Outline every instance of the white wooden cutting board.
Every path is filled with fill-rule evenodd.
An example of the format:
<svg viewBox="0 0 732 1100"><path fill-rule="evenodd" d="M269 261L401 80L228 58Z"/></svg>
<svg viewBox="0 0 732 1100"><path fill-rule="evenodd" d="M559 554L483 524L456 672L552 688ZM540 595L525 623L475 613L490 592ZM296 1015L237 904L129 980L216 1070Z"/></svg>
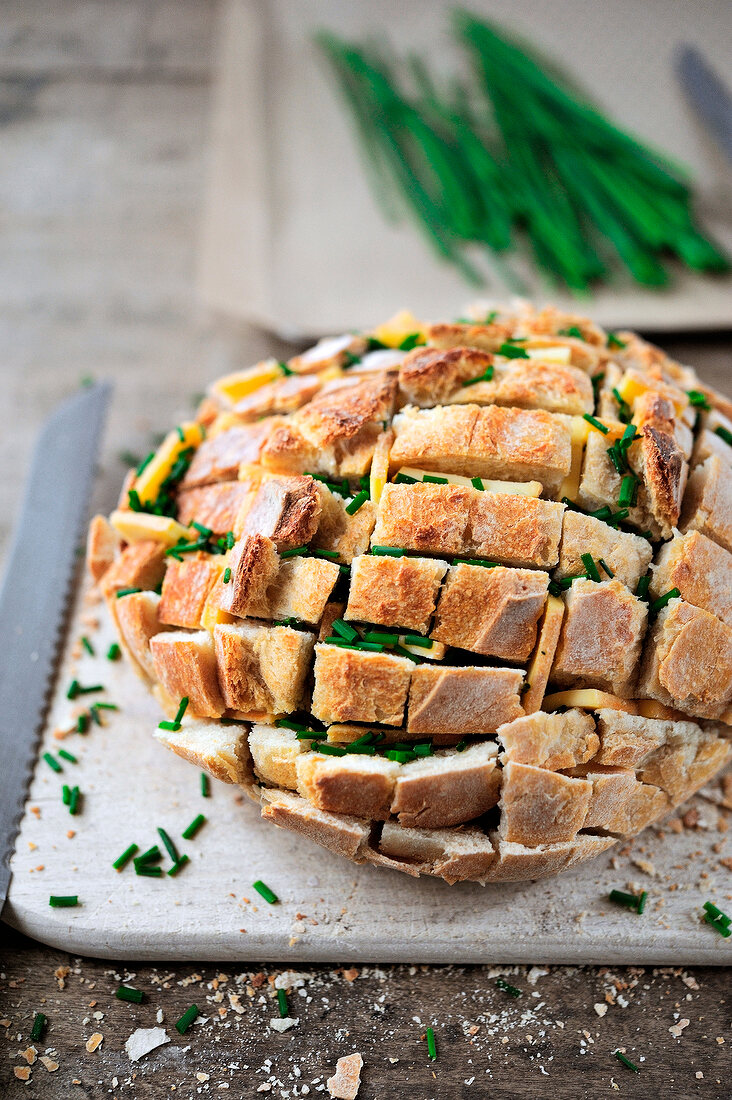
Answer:
<svg viewBox="0 0 732 1100"><path fill-rule="evenodd" d="M203 232L200 292L209 305L284 333L312 336L377 323L404 306L425 318L457 316L475 292L450 265L439 262L411 221L387 222L373 196L348 118L330 74L312 39L321 27L354 41L389 39L400 54L417 53L445 78L465 71L466 57L450 34L451 0L228 0L222 5L222 22L211 134L210 181ZM467 6L547 53L613 120L690 168L706 227L732 252L732 179L729 165L687 105L674 73L675 54L682 43L695 43L718 73L728 80L732 27L728 0L709 0L692 6L673 0L615 0L605 4L572 0L475 0ZM732 276L720 279L679 271L672 290L644 289L624 277L581 300L549 288L529 264L511 260L527 297L592 314L600 324L660 331L732 327ZM516 292L476 251L470 257L486 274L485 295L504 300Z"/></svg>
<svg viewBox="0 0 732 1100"><path fill-rule="evenodd" d="M13 862L13 877L4 919L27 935L72 952L117 959L322 961L562 963L719 964L732 960L732 945L699 920L702 904L708 897L729 911L730 875L719 863L716 805L699 797L696 801L706 830L643 834L625 854L608 855L549 881L488 886L456 885L353 864L260 820L258 808L236 789L212 780L210 799L201 797L198 771L159 745L151 735L161 714L125 661L109 662L104 656L114 635L101 605L86 606L80 594L73 616ZM137 878L131 865L118 874L111 863L134 840L142 851L158 841L157 826L165 828L192 861L176 878ZM120 704L104 726L57 740L52 731L69 720L70 706L64 695L73 676L83 684L104 683L107 690L86 700L103 699ZM631 885L650 891L646 913L641 917L606 903L609 889ZM63 761L64 775L55 774L40 756L63 747L79 758L76 765ZM72 818L62 802L62 784L78 785L83 793L80 813ZM268 906L251 887L262 878L281 898L278 905ZM51 909L50 894L79 894L78 908ZM181 840L182 830L202 811L208 820L193 841ZM91 637L98 657L72 656L82 633ZM640 871L632 859L650 860L655 876ZM88 615L101 619L97 631L89 624Z"/></svg>

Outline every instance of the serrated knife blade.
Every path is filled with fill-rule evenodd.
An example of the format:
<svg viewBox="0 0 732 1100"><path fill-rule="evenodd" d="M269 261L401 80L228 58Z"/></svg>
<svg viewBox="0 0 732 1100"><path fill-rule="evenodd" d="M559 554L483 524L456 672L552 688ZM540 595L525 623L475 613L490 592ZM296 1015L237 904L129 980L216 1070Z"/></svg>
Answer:
<svg viewBox="0 0 732 1100"><path fill-rule="evenodd" d="M103 382L80 390L57 408L44 425L34 451L22 509L15 530L0 595L0 859L0 912L6 899L11 875L10 862L36 754L40 728L64 624L82 526L86 518L100 436L112 386Z"/></svg>
<svg viewBox="0 0 732 1100"><path fill-rule="evenodd" d="M708 131L726 155L727 159L732 163L732 95L720 78L709 65L700 51L692 45L684 45L677 54L676 63L678 77L684 89L687 98Z"/></svg>

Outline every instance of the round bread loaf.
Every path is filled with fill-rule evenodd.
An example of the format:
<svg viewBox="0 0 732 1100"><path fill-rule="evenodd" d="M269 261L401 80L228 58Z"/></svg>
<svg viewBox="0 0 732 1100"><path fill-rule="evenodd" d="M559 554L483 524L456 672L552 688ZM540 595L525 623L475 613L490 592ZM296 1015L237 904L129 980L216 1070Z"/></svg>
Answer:
<svg viewBox="0 0 732 1100"><path fill-rule="evenodd" d="M156 738L224 782L240 784L260 804L263 816L352 859L456 881L527 879L557 873L638 832L686 799L729 761L732 716L732 405L694 374L630 332L608 333L586 319L520 303L455 323L424 324L402 314L371 332L328 339L284 364L272 359L214 382L193 421L179 425L126 481L117 511L91 521L87 562L114 619L123 651L166 713Z"/></svg>

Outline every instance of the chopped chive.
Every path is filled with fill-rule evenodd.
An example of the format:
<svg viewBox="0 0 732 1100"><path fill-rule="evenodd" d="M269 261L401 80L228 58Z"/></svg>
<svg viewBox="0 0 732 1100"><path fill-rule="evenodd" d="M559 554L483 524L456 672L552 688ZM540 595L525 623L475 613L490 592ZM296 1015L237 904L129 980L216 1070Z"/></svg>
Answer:
<svg viewBox="0 0 732 1100"><path fill-rule="evenodd" d="M399 643L399 635L394 633L375 631L369 631L364 634L364 639L370 642L378 643L384 646L392 646Z"/></svg>
<svg viewBox="0 0 732 1100"><path fill-rule="evenodd" d="M74 764L78 763L78 758L64 749L58 749L58 755L69 762Z"/></svg>
<svg viewBox="0 0 732 1100"><path fill-rule="evenodd" d="M732 446L732 434L729 430L722 426L717 426L714 430L717 435L724 441L729 445Z"/></svg>
<svg viewBox="0 0 732 1100"><path fill-rule="evenodd" d="M296 372L291 368L290 368L286 362L278 359L277 365L281 372L286 376L293 376Z"/></svg>
<svg viewBox="0 0 732 1100"><path fill-rule="evenodd" d="M601 577L598 569L590 553L581 554L581 559L586 568L588 580L589 579L596 582L601 582Z"/></svg>
<svg viewBox="0 0 732 1100"><path fill-rule="evenodd" d="M411 750L401 749L396 749L392 748L385 751L384 756L391 761L403 764L410 762L415 759L415 755Z"/></svg>
<svg viewBox="0 0 732 1100"><path fill-rule="evenodd" d="M496 986L500 989L508 993L511 997L516 998L522 996L522 991L509 983L502 978L496 978Z"/></svg>
<svg viewBox="0 0 732 1100"><path fill-rule="evenodd" d="M493 365L489 365L483 373L475 377L462 382L462 387L468 387L483 381L491 382L494 374L494 369Z"/></svg>
<svg viewBox="0 0 732 1100"><path fill-rule="evenodd" d="M428 1057L434 1062L437 1058L437 1054L436 1043L433 1029L429 1026L426 1030L426 1039L427 1043Z"/></svg>
<svg viewBox="0 0 732 1100"><path fill-rule="evenodd" d="M610 901L614 903L633 910L640 915L644 910L647 897L647 892L643 891L638 895L614 889L608 895Z"/></svg>
<svg viewBox="0 0 732 1100"><path fill-rule="evenodd" d="M90 656L95 656L95 651L88 637L84 635L80 640L82 645L86 651Z"/></svg>
<svg viewBox="0 0 732 1100"><path fill-rule="evenodd" d="M558 330L557 335L572 337L582 340L584 340L584 336L581 329L577 325L573 325L566 328Z"/></svg>
<svg viewBox="0 0 732 1100"><path fill-rule="evenodd" d="M639 1068L618 1049L614 1053L616 1058L624 1065L635 1073L640 1073Z"/></svg>
<svg viewBox="0 0 732 1100"><path fill-rule="evenodd" d="M399 548L381 545L376 545L371 547L371 554L379 556L386 556L399 557L404 556L405 552L404 550Z"/></svg>
<svg viewBox="0 0 732 1100"><path fill-rule="evenodd" d="M609 428L598 419L589 413L584 413L583 417L590 425L603 434L608 434Z"/></svg>
<svg viewBox="0 0 732 1100"><path fill-rule="evenodd" d="M474 477L470 479L472 485L475 489L483 491L484 489L484 485L481 477Z"/></svg>
<svg viewBox="0 0 732 1100"><path fill-rule="evenodd" d="M210 779L208 774L202 771L200 774L200 779L201 795L206 798L210 797Z"/></svg>
<svg viewBox="0 0 732 1100"><path fill-rule="evenodd" d="M608 332L607 337L606 344L608 348L623 349L627 346L627 343L621 339L613 332Z"/></svg>
<svg viewBox="0 0 732 1100"><path fill-rule="evenodd" d="M78 717L76 727L78 733L86 733L89 727L90 719L90 715L84 711Z"/></svg>
<svg viewBox="0 0 732 1100"><path fill-rule="evenodd" d="M400 471L394 478L394 484L417 484L419 480L415 478Z"/></svg>
<svg viewBox="0 0 732 1100"><path fill-rule="evenodd" d="M174 864L177 863L180 857L174 843L168 833L161 826L156 829L171 860Z"/></svg>
<svg viewBox="0 0 732 1100"><path fill-rule="evenodd" d="M68 806L70 815L77 815L80 794L80 791L78 786L74 786L71 790Z"/></svg>
<svg viewBox="0 0 732 1100"><path fill-rule="evenodd" d="M140 463L137 467L136 472L136 477L139 477L153 459L155 456L155 451L151 451Z"/></svg>
<svg viewBox="0 0 732 1100"><path fill-rule="evenodd" d="M44 761L57 773L61 773L64 769L50 752L44 752L43 757Z"/></svg>
<svg viewBox="0 0 732 1100"><path fill-rule="evenodd" d="M232 572L230 567L226 567L224 571L223 578L223 583L227 585L230 581Z"/></svg>
<svg viewBox="0 0 732 1100"><path fill-rule="evenodd" d="M235 543L235 539L233 531L230 530L226 532L225 541L226 549L232 549Z"/></svg>
<svg viewBox="0 0 732 1100"><path fill-rule="evenodd" d="M275 893L261 880L257 880L252 884L254 889L270 904L275 904L280 900Z"/></svg>
<svg viewBox="0 0 732 1100"><path fill-rule="evenodd" d="M201 524L194 520L190 525L201 534L204 538L209 539L213 533L212 529Z"/></svg>
<svg viewBox="0 0 732 1100"><path fill-rule="evenodd" d="M77 680L73 679L67 690L66 695L67 699L71 700L75 699L78 692L79 684Z"/></svg>
<svg viewBox="0 0 732 1100"><path fill-rule="evenodd" d="M206 821L205 815L199 813L181 834L184 839L192 839L197 833Z"/></svg>
<svg viewBox="0 0 732 1100"><path fill-rule="evenodd" d="M296 740L307 740L316 739L323 736L322 734L317 734L313 731L309 730L299 729L296 733Z"/></svg>
<svg viewBox="0 0 732 1100"><path fill-rule="evenodd" d="M50 907L58 908L73 907L78 906L78 895L62 896L50 895L49 900Z"/></svg>
<svg viewBox="0 0 732 1100"><path fill-rule="evenodd" d="M178 732L182 728L180 722L164 720L158 724L158 728L167 731L174 732Z"/></svg>
<svg viewBox="0 0 732 1100"><path fill-rule="evenodd" d="M143 991L121 984L115 992L115 997L120 1000L138 1004L142 1003L144 996Z"/></svg>
<svg viewBox="0 0 732 1100"><path fill-rule="evenodd" d="M671 600L680 596L680 592L678 588L674 587L651 603L650 610L652 614L656 614L668 604Z"/></svg>
<svg viewBox="0 0 732 1100"><path fill-rule="evenodd" d="M710 901L703 903L703 907L706 912L712 919L721 921L727 925L732 924L732 918L726 914Z"/></svg>
<svg viewBox="0 0 732 1100"><path fill-rule="evenodd" d="M637 585L635 595L640 599L645 599L647 595L651 579L651 574L647 574L641 577L640 577Z"/></svg>
<svg viewBox="0 0 732 1100"><path fill-rule="evenodd" d="M34 1016L33 1022L30 1034L31 1041L39 1041L41 1038L48 1020L44 1013L38 1011Z"/></svg>
<svg viewBox="0 0 732 1100"><path fill-rule="evenodd" d="M419 333L411 333L404 338L399 345L399 350L409 351L410 350L417 346L421 346L424 342L421 338Z"/></svg>
<svg viewBox="0 0 732 1100"><path fill-rule="evenodd" d="M71 788L65 783L62 788L62 798L63 804L68 806L70 802L71 794Z"/></svg>
<svg viewBox="0 0 732 1100"><path fill-rule="evenodd" d="M336 633L349 642L354 642L359 636L357 631L341 618L337 618L332 624L332 628Z"/></svg>
<svg viewBox="0 0 732 1100"><path fill-rule="evenodd" d="M99 712L97 705L92 705L89 709L89 718L96 724L101 727L103 724Z"/></svg>
<svg viewBox="0 0 732 1100"><path fill-rule="evenodd" d="M705 911L703 920L709 924L724 938L729 938L732 934L732 918L719 909L712 902L706 901L703 906Z"/></svg>
<svg viewBox="0 0 732 1100"><path fill-rule="evenodd" d="M518 358L529 359L530 357L524 348L518 347L510 343L504 343L497 349L497 354L506 358Z"/></svg>
<svg viewBox="0 0 732 1100"><path fill-rule="evenodd" d="M355 644L357 649L374 652L383 652L384 648L384 644L371 641L363 640Z"/></svg>
<svg viewBox="0 0 732 1100"><path fill-rule="evenodd" d="M150 864L135 865L135 870L137 875L143 877L162 877L162 869L158 866L154 866Z"/></svg>
<svg viewBox="0 0 732 1100"><path fill-rule="evenodd" d="M178 435L179 439L181 443L185 443L185 437L182 429L179 425L175 429Z"/></svg>
<svg viewBox="0 0 732 1100"><path fill-rule="evenodd" d="M619 506L624 507L632 507L635 505L638 486L638 480L634 474L628 474L623 477L619 494L618 501Z"/></svg>
<svg viewBox="0 0 732 1100"><path fill-rule="evenodd" d="M618 406L618 417L622 423L629 424L632 416L632 411L629 405L621 395L617 388L613 386L612 393L614 398Z"/></svg>
<svg viewBox="0 0 732 1100"><path fill-rule="evenodd" d="M132 843L113 863L112 865L115 870L120 871L125 867L139 849L138 845Z"/></svg>
<svg viewBox="0 0 732 1100"><path fill-rule="evenodd" d="M142 591L142 589L138 587L130 587L119 588L116 592L116 598L120 598L132 594L136 594Z"/></svg>
<svg viewBox="0 0 732 1100"><path fill-rule="evenodd" d="M180 857L167 872L168 876L172 877L176 876L181 869L189 862L189 856L184 853Z"/></svg>
<svg viewBox="0 0 732 1100"><path fill-rule="evenodd" d="M324 743L313 746L314 750L330 756L342 756L346 755L346 749L336 745L325 742Z"/></svg>
<svg viewBox="0 0 732 1100"><path fill-rule="evenodd" d="M119 708L117 704L112 703L108 702L101 701L93 704L93 708L105 710L117 711Z"/></svg>
<svg viewBox="0 0 732 1100"><path fill-rule="evenodd" d="M179 1034L184 1035L200 1014L198 1007L193 1003L182 1015L174 1025Z"/></svg>
<svg viewBox="0 0 732 1100"><path fill-rule="evenodd" d="M599 393L600 387L605 378L605 372L599 372L591 376L591 380L593 391L593 396L594 404L596 405L599 399Z"/></svg>
<svg viewBox="0 0 732 1100"><path fill-rule="evenodd" d="M376 755L376 746L363 744L358 744L355 742L345 747L345 754L366 755L372 756Z"/></svg>
<svg viewBox="0 0 732 1100"><path fill-rule="evenodd" d="M423 483L438 484L449 484L448 478L435 475L425 474L422 479Z"/></svg>
<svg viewBox="0 0 732 1100"><path fill-rule="evenodd" d="M277 989L277 996L279 1014L281 1018L287 1017L289 1011L286 993L284 989Z"/></svg>
<svg viewBox="0 0 732 1100"><path fill-rule="evenodd" d="M686 392L691 406L708 411L712 409L706 396L703 392L693 389Z"/></svg>
<svg viewBox="0 0 732 1100"><path fill-rule="evenodd" d="M600 566L604 571L609 578L614 578L615 574L607 564L603 558L599 558L598 562Z"/></svg>
<svg viewBox="0 0 732 1100"><path fill-rule="evenodd" d="M305 731L306 727L289 719L282 718L280 719L276 719L275 726L279 728L288 728L295 731Z"/></svg>
<svg viewBox="0 0 732 1100"><path fill-rule="evenodd" d="M429 649L433 647L433 640L417 634L408 634L404 636L404 643L418 647Z"/></svg>
<svg viewBox="0 0 732 1100"><path fill-rule="evenodd" d="M189 697L185 696L180 700L178 709L175 720L176 723L180 723L185 713L189 703Z"/></svg>
<svg viewBox="0 0 732 1100"><path fill-rule="evenodd" d="M465 564L490 568L496 568L500 563L480 559L455 557L452 562L452 565Z"/></svg>
<svg viewBox="0 0 732 1100"><path fill-rule="evenodd" d="M104 686L100 684L86 686L82 686L77 684L76 691L76 695L96 693L105 690Z"/></svg>
<svg viewBox="0 0 732 1100"><path fill-rule="evenodd" d="M302 546L291 549L282 551L280 554L280 558L286 558L295 556L299 556L307 554L308 550L307 546Z"/></svg>
<svg viewBox="0 0 732 1100"><path fill-rule="evenodd" d="M136 866L140 866L157 861L162 859L162 853L158 845L154 845L134 860Z"/></svg>
<svg viewBox="0 0 732 1100"><path fill-rule="evenodd" d="M310 551L313 556L323 558L330 560L337 560L340 555L338 551L319 548L314 548Z"/></svg>
<svg viewBox="0 0 732 1100"><path fill-rule="evenodd" d="M468 744L467 740L463 737L455 746L455 750L458 752L463 752L467 748Z"/></svg>
<svg viewBox="0 0 732 1100"><path fill-rule="evenodd" d="M353 516L369 499L369 494L368 490L362 490L353 497L353 498L345 507L346 513Z"/></svg>

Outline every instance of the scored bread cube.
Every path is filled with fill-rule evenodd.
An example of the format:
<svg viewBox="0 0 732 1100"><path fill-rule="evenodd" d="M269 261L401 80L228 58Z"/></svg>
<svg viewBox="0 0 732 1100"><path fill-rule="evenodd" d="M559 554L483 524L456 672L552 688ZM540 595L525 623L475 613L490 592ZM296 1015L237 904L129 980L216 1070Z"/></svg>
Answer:
<svg viewBox="0 0 732 1100"><path fill-rule="evenodd" d="M400 389L410 403L420 407L428 408L447 402L459 392L472 393L475 387L464 387L463 383L482 375L494 361L494 355L476 348L458 347L445 350L421 345L406 355L400 367L399 378Z"/></svg>
<svg viewBox="0 0 732 1100"><path fill-rule="evenodd" d="M266 617L268 609L267 594L270 586L277 578L281 566L273 540L261 534L244 535L237 541L229 556L230 579L219 591L219 609L239 617Z"/></svg>
<svg viewBox="0 0 732 1100"><path fill-rule="evenodd" d="M508 408L500 406L453 405L431 409L406 409L394 418L393 425L396 435L390 458L392 467L413 466L465 475L519 481L538 479L550 494L558 489L569 470L571 459L571 433L568 419L543 411Z"/></svg>
<svg viewBox="0 0 732 1100"><path fill-rule="evenodd" d="M576 708L562 713L538 712L518 718L499 727L497 733L503 747L502 761L533 765L551 770L563 770L587 763L598 751L600 743L592 716Z"/></svg>
<svg viewBox="0 0 732 1100"><path fill-rule="evenodd" d="M732 447L715 431L704 426L696 437L691 462L692 468L704 463L709 457L716 456L726 465L732 464Z"/></svg>
<svg viewBox="0 0 732 1100"><path fill-rule="evenodd" d="M125 588L154 589L163 578L165 567L165 545L155 540L142 540L127 545L113 563L104 573L99 583L101 591L109 602L114 615L114 601L116 592Z"/></svg>
<svg viewBox="0 0 732 1100"><path fill-rule="evenodd" d="M408 827L441 828L463 823L479 817L498 803L502 772L497 767L497 746L493 743L483 743L469 747L461 753L439 752L433 756L412 762L401 768L396 778L391 812L397 815L400 823Z"/></svg>
<svg viewBox="0 0 732 1100"><path fill-rule="evenodd" d="M272 540L279 551L296 548L309 543L316 533L321 511L321 504L316 482L309 476L280 476L272 475L264 478L250 493L248 501L242 508L235 531L237 535L261 534Z"/></svg>
<svg viewBox="0 0 732 1100"><path fill-rule="evenodd" d="M345 618L390 627L398 627L423 633L427 632L434 611L440 584L448 568L447 562L426 558L361 555L353 559L351 570L351 582Z"/></svg>
<svg viewBox="0 0 732 1100"><path fill-rule="evenodd" d="M233 481L214 484L191 489L180 493L177 498L179 523L189 525L195 522L204 527L210 528L214 535L219 537L238 528L239 517L249 500L249 486L243 482Z"/></svg>
<svg viewBox="0 0 732 1100"><path fill-rule="evenodd" d="M581 686L596 687L622 697L630 697L647 618L647 605L632 595L621 582L615 579L598 583L588 580L574 581L565 598L566 611L551 677L558 686Z"/></svg>
<svg viewBox="0 0 732 1100"><path fill-rule="evenodd" d="M524 496L471 490L469 521L470 537L468 556L483 558L518 567L549 569L557 564L563 517L565 510L565 504Z"/></svg>
<svg viewBox="0 0 732 1100"><path fill-rule="evenodd" d="M337 813L349 813L361 818L376 820L386 820L389 816L395 781L402 765L379 756L372 757L355 755L340 757L329 756L314 751L298 756L296 763L298 793L320 809Z"/></svg>
<svg viewBox="0 0 732 1100"><path fill-rule="evenodd" d="M672 599L660 613L647 640L638 685L638 696L646 696L695 716L713 718L721 716L732 699L732 629L710 613L680 599Z"/></svg>
<svg viewBox="0 0 732 1100"><path fill-rule="evenodd" d="M600 746L593 763L622 768L637 768L665 743L674 725L673 721L661 719L651 719L612 709L601 709L597 711ZM687 726L692 727L694 723L688 722Z"/></svg>
<svg viewBox="0 0 732 1100"><path fill-rule="evenodd" d="M317 376L309 375L305 376L289 375L275 380L256 389L239 400L234 407L234 411L239 420L251 422L276 414L284 414L293 412L312 399L320 390L322 383Z"/></svg>
<svg viewBox="0 0 732 1100"><path fill-rule="evenodd" d="M233 723L224 725L216 721L201 721L185 717L178 731L155 729L155 737L162 744L184 759L207 772L215 778L225 783L244 784L252 781L251 760L247 744L247 728L244 724Z"/></svg>
<svg viewBox="0 0 732 1100"><path fill-rule="evenodd" d="M717 455L711 455L705 462L694 469L688 479L679 526L682 533L695 530L732 552L732 464L721 460Z"/></svg>
<svg viewBox="0 0 732 1100"><path fill-rule="evenodd" d="M236 481L240 464L257 462L262 447L271 429L271 423L263 422L256 424L235 426L208 437L199 445L181 482L181 488L184 492L189 489L217 482Z"/></svg>
<svg viewBox="0 0 732 1100"><path fill-rule="evenodd" d="M322 510L320 516L317 531L310 544L315 548L337 552L339 562L350 564L355 556L365 553L368 548L370 536L376 521L376 505L370 500L365 501L353 515L349 515L343 498L329 490L326 486L319 484L318 488Z"/></svg>
<svg viewBox="0 0 732 1100"><path fill-rule="evenodd" d="M406 731L411 735L419 734L432 736L438 743L448 744L460 740L467 733L493 733L499 726L520 716L523 712L519 696L524 673L519 669L480 667L448 667L421 665L412 670Z"/></svg>
<svg viewBox="0 0 732 1100"><path fill-rule="evenodd" d="M361 863L367 856L371 825L349 814L334 814L319 810L307 800L289 791L263 789L260 793L262 804L261 816L278 826L299 834L335 853Z"/></svg>
<svg viewBox="0 0 732 1100"><path fill-rule="evenodd" d="M673 806L681 804L701 787L731 759L732 745L726 727L721 737L715 729L704 729L686 722L673 723L665 742L639 769L638 776L643 782L657 786L665 792Z"/></svg>
<svg viewBox="0 0 732 1100"><path fill-rule="evenodd" d="M527 660L535 645L538 621L543 612L548 584L548 574L535 570L515 569L502 567L488 568L462 563L451 567L437 605L435 626L430 637L455 647L518 662Z"/></svg>
<svg viewBox="0 0 732 1100"><path fill-rule="evenodd" d="M244 714L258 716L292 712L298 709L301 702L314 640L311 633L280 626L269 626L245 622L236 624L219 624L214 629L214 641L219 680L226 707Z"/></svg>
<svg viewBox="0 0 732 1100"><path fill-rule="evenodd" d="M87 538L86 549L86 566L94 581L98 582L107 570L113 563L116 551L119 545L119 537L105 516L101 515L95 515L90 522Z"/></svg>
<svg viewBox="0 0 732 1100"><path fill-rule="evenodd" d="M156 676L165 691L174 701L188 697L188 713L200 717L221 717L225 708L218 681L213 640L208 631L187 632L183 631L171 631L154 635L149 642Z"/></svg>
<svg viewBox="0 0 732 1100"><path fill-rule="evenodd" d="M662 547L652 572L650 592L655 599L676 588L683 600L711 613L728 625L732 627L732 554L727 550L698 531L692 530L686 534L678 536Z"/></svg>
<svg viewBox="0 0 732 1100"><path fill-rule="evenodd" d="M615 577L634 591L641 576L646 574L654 550L648 540L632 533L619 531L598 519L570 510L565 513L559 555L559 563L553 575L555 579L584 574L587 570L581 555L589 553L596 564L602 559L609 567Z"/></svg>
<svg viewBox="0 0 732 1100"><path fill-rule="evenodd" d="M297 786L297 776L296 765L298 757L309 750L309 741L298 739L295 731L287 728L255 723L249 733L248 742L255 772L259 779L274 786L295 790Z"/></svg>
<svg viewBox="0 0 732 1100"><path fill-rule="evenodd" d="M331 593L340 575L339 567L335 562L309 557L296 557L281 562L278 573L267 591L267 617L275 619L294 619L314 625L320 621Z"/></svg>
<svg viewBox="0 0 732 1100"><path fill-rule="evenodd" d="M478 491L457 485L427 484L390 484L384 487L379 504L377 520L372 536L372 545L383 545L451 556L464 552L472 498Z"/></svg>
<svg viewBox="0 0 732 1100"><path fill-rule="evenodd" d="M159 617L161 622L173 626L195 629L200 626L205 605L211 590L223 570L219 563L202 557L187 557L181 561L169 559L162 585Z"/></svg>
<svg viewBox="0 0 732 1100"><path fill-rule="evenodd" d="M326 724L338 722L374 722L397 726L402 722L413 664L409 659L384 653L351 650L319 642L315 647L314 680L311 714Z"/></svg>
<svg viewBox="0 0 732 1100"><path fill-rule="evenodd" d="M618 768L582 770L582 777L593 784L589 808L583 827L587 829L601 829L624 836L634 836L652 822L656 820L669 810L671 804L666 794L656 786L639 781L633 771Z"/></svg>
<svg viewBox="0 0 732 1100"><path fill-rule="evenodd" d="M478 382L468 387L461 386L447 399L447 403L497 404L511 408L540 409L552 413L579 415L593 411L594 401L592 383L585 371L572 366L521 360L497 367L491 380Z"/></svg>
<svg viewBox="0 0 732 1100"><path fill-rule="evenodd" d="M555 875L577 864L593 858L618 842L615 837L579 833L569 841L553 843L542 843L531 847L503 839L498 832L491 832L490 836L496 847L498 858L490 869L487 879L490 883L542 878Z"/></svg>
<svg viewBox="0 0 732 1100"><path fill-rule="evenodd" d="M115 601L115 617L119 633L120 642L127 653L136 672L144 679L155 681L155 669L150 648L150 638L166 629L161 623L159 616L161 598L156 592L145 591L126 595Z"/></svg>
<svg viewBox="0 0 732 1100"><path fill-rule="evenodd" d="M586 780L574 778L531 765L510 762L504 766L500 803L501 815L498 833L504 840L532 847L572 840L583 825L590 803L592 784Z"/></svg>
<svg viewBox="0 0 732 1100"><path fill-rule="evenodd" d="M450 884L464 880L483 881L490 876L490 871L497 858L497 853L488 836L477 828L431 830L411 828L387 820L383 827L379 841L379 852L390 862L386 865L396 865L401 870L414 873L427 873L441 877Z"/></svg>

